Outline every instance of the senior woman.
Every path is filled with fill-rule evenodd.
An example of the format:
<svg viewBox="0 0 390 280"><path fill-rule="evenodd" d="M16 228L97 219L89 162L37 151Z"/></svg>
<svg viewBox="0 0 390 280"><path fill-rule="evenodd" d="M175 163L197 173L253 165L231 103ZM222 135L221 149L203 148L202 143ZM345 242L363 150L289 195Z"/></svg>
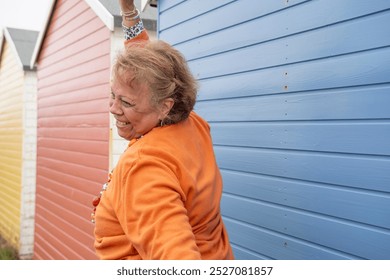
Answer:
<svg viewBox="0 0 390 280"><path fill-rule="evenodd" d="M197 84L182 55L168 44L161 41L150 41L139 17L139 12L134 5L133 0L118 0L121 6L126 49L118 55L113 69L110 102L110 111L115 117L119 135L129 141L129 145L111 174L99 197L93 202L96 207L92 217L95 224L95 247L97 256L101 259L233 259L232 251L220 211L220 202L222 190L222 180L215 158L208 124L192 110L196 100Z"/></svg>

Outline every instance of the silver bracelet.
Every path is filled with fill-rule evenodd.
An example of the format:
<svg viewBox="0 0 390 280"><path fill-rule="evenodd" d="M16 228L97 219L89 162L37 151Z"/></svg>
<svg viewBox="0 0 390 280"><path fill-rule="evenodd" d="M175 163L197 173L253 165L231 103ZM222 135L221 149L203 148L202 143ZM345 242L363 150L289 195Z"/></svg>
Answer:
<svg viewBox="0 0 390 280"><path fill-rule="evenodd" d="M124 16L126 20L130 21L135 20L140 18L140 12L136 7L134 11L133 11L125 13L121 12L123 11L120 12L121 16ZM134 16L134 12L135 10L135 15ZM131 17L130 19L127 17Z"/></svg>
<svg viewBox="0 0 390 280"><path fill-rule="evenodd" d="M121 8L120 13L121 16L126 15L124 16L129 16L136 12L137 10L136 6L134 6L134 9L132 11L128 12L123 12Z"/></svg>
<svg viewBox="0 0 390 280"><path fill-rule="evenodd" d="M124 34L125 39L128 40L129 40L134 38L144 31L144 26L142 21L141 19L138 23L130 27L124 25L122 21L122 27Z"/></svg>

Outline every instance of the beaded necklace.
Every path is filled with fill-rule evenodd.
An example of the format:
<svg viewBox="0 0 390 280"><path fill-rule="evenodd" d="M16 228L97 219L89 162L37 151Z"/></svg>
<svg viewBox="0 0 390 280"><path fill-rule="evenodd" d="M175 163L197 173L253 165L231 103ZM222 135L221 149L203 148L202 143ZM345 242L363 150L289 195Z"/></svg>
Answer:
<svg viewBox="0 0 390 280"><path fill-rule="evenodd" d="M93 210L91 213L91 222L94 223L95 223L95 216L96 208L100 202L101 197L103 194L103 193L107 188L109 183L110 183L112 176L112 172L110 172L108 176L107 182L102 185L102 188L98 195L92 200Z"/></svg>

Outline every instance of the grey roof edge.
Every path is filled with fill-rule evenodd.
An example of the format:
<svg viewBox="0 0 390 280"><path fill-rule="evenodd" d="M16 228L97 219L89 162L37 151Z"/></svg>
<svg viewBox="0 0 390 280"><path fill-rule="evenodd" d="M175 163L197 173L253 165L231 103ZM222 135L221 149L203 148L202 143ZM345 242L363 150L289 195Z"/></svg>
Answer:
<svg viewBox="0 0 390 280"><path fill-rule="evenodd" d="M34 30L31 30L15 28L7 27L6 29L12 40L16 49L16 51L23 66L23 69L26 70L30 68L30 61L38 38L39 32Z"/></svg>
<svg viewBox="0 0 390 280"><path fill-rule="evenodd" d="M39 32L35 30L30 30L11 27L3 27L3 35L1 40L0 55L2 51L3 42L7 41L11 49L14 53L18 60L20 66L25 70L34 70L34 68L30 68L30 60L33 54L33 51L36 44L38 38Z"/></svg>

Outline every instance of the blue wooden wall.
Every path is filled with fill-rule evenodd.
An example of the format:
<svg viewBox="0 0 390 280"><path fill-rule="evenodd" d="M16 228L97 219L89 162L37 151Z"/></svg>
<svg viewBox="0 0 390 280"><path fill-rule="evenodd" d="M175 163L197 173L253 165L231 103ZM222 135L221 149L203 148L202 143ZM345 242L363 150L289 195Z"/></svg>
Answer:
<svg viewBox="0 0 390 280"><path fill-rule="evenodd" d="M237 259L390 259L390 0L245 0L235 1L229 0L207 1L159 0L159 38L171 43L185 54L194 73L201 83L196 111L210 123L218 162L223 174L225 188L222 203L224 218Z"/></svg>

